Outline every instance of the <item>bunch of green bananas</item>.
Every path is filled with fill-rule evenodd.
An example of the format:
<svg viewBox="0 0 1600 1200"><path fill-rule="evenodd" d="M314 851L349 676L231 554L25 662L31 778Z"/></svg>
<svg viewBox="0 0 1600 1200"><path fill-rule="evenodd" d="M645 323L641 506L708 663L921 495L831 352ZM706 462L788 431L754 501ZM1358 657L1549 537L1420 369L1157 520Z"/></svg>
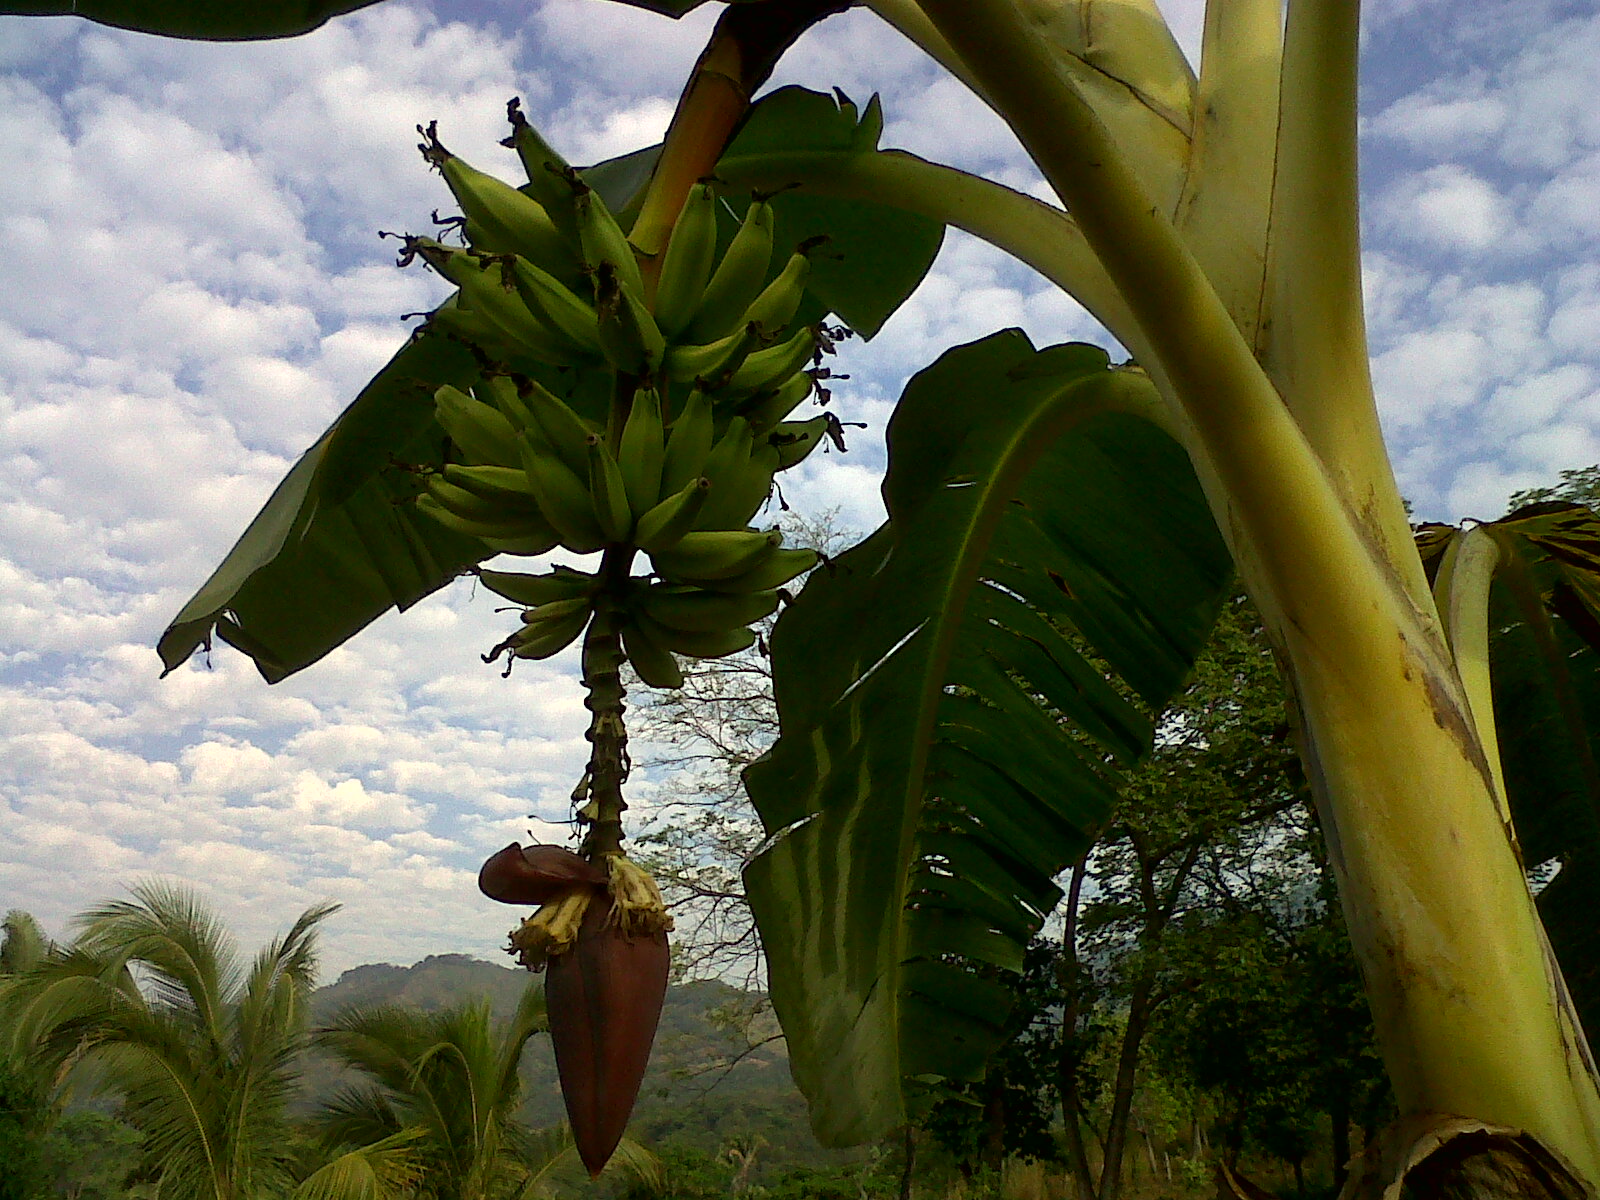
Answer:
<svg viewBox="0 0 1600 1200"><path fill-rule="evenodd" d="M512 138L530 179L523 190L476 170L442 147L430 124L419 149L441 172L461 206L465 248L408 235L401 264L420 258L460 290L430 318L429 328L472 345L484 370L468 391L447 385L435 392L435 412L459 459L427 475L416 505L430 517L503 553L537 555L561 546L579 554L614 548L647 554L655 574L606 591L597 575L561 569L543 576L482 572L486 585L526 608L523 629L505 644L517 657L548 658L578 638L596 612L606 612L639 676L650 686L680 687L683 677L673 655L718 658L754 644L750 625L775 611L779 588L817 563L814 551L782 548L782 534L749 526L769 498L775 474L801 462L837 424L832 416L786 420L818 385L813 363L832 347L820 325L787 333L804 297L815 241L801 244L772 279L773 213L767 200L754 198L720 262L717 255L717 194L709 183L696 184L685 201L655 272L647 272L606 202L551 150L514 107ZM513 364L524 359L559 369L573 384L565 398ZM605 425L589 421L569 401L579 392L615 396Z"/></svg>

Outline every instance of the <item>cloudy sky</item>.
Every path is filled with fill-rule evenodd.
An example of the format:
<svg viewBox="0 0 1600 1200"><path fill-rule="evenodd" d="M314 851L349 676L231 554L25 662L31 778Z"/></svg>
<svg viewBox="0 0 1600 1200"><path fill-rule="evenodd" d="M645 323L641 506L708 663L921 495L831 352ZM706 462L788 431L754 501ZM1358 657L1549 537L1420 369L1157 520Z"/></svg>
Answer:
<svg viewBox="0 0 1600 1200"><path fill-rule="evenodd" d="M435 119L452 150L512 178L516 160L496 146L513 93L568 158L589 162L656 141L716 6L676 23L599 0L389 0L298 40L242 46L175 43L65 19L0 18L0 497L0 908L26 907L59 933L69 915L149 874L177 877L202 890L250 945L327 896L346 905L325 932L328 969L458 950L494 958L513 914L476 896L476 863L513 837L557 837L584 754L584 712L570 657L521 669L507 682L475 657L505 629L465 583L377 624L317 666L272 688L227 648L160 681L153 643L294 460L402 340L400 314L436 304L443 290L421 271L398 272L376 229L420 227L449 197L415 152L415 124ZM1404 490L1425 518L1496 517L1508 493L1600 458L1600 19L1591 4L1504 0L1369 0L1363 113L1370 325L1383 413ZM786 494L807 513L838 505L849 526L876 525L882 426L905 377L952 344L1020 324L1040 343L1092 335L1093 326L1031 274L972 242L952 236L927 283L870 346L851 345L837 407L871 426L846 456L818 457ZM987 113L894 33L856 11L811 32L774 79L885 97L886 142L1025 184L1030 176L1014 143ZM1193 54L1199 0L1172 0L1166 9Z"/></svg>

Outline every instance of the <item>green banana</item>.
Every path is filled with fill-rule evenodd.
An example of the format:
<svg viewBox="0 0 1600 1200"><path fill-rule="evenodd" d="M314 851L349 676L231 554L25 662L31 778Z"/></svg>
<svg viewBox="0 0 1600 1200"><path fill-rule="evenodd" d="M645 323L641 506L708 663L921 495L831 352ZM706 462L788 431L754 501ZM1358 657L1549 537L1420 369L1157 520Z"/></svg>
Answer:
<svg viewBox="0 0 1600 1200"><path fill-rule="evenodd" d="M535 620L525 624L515 637L513 653L515 657L527 659L543 659L551 657L571 644L587 626L593 608L587 601L576 601L573 609L545 616L546 612L564 603L560 602L535 610Z"/></svg>
<svg viewBox="0 0 1600 1200"><path fill-rule="evenodd" d="M718 530L714 531L693 531L685 534L669 547L649 552L662 576L684 582L730 578L747 573L765 562L781 546L782 536L779 531L761 532L754 530Z"/></svg>
<svg viewBox="0 0 1600 1200"><path fill-rule="evenodd" d="M466 237L474 249L497 253L519 254L542 263L560 263L569 271L577 267L569 246L540 202L499 179L477 169L443 147L436 137L436 121L416 128L428 140L418 147L426 160L438 167L466 217Z"/></svg>
<svg viewBox="0 0 1600 1200"><path fill-rule="evenodd" d="M603 264L609 263L616 271L618 280L640 297L646 293L636 252L600 195L574 178L575 212L584 261L589 270L597 273Z"/></svg>
<svg viewBox="0 0 1600 1200"><path fill-rule="evenodd" d="M407 238L407 253L421 258L441 276L456 284L467 309L477 314L502 340L520 352L555 366L578 366L591 364L599 353L577 350L572 340L535 315L516 293L515 278L508 278L505 259L488 259L426 239ZM498 265L501 270L492 274L489 268Z"/></svg>
<svg viewBox="0 0 1600 1200"><path fill-rule="evenodd" d="M681 632L715 633L744 628L771 615L777 609L779 598L775 590L736 594L714 593L699 588L656 584L646 589L638 600L638 611L665 626Z"/></svg>
<svg viewBox="0 0 1600 1200"><path fill-rule="evenodd" d="M669 428L662 469L661 495L674 494L700 475L713 442L714 430L714 416L710 398L697 387L690 394Z"/></svg>
<svg viewBox="0 0 1600 1200"><path fill-rule="evenodd" d="M777 470L787 470L805 459L818 445L828 430L830 422L829 415L825 414L803 422L784 422L774 426L767 436L769 444L776 450L778 458Z"/></svg>
<svg viewBox="0 0 1600 1200"><path fill-rule="evenodd" d="M618 372L629 375L647 375L661 363L666 349L665 339L639 292L632 290L611 263L601 263L596 276L598 332L599 343L606 358Z"/></svg>
<svg viewBox="0 0 1600 1200"><path fill-rule="evenodd" d="M638 626L651 640L664 649L689 657L701 659L721 658L747 649L757 641L757 633L744 627L711 633L681 631L665 626L640 613L636 618Z"/></svg>
<svg viewBox="0 0 1600 1200"><path fill-rule="evenodd" d="M484 586L499 595L516 603L536 607L559 601L591 596L599 589L600 580L598 575L557 566L553 571L538 575L514 572L479 571L477 577Z"/></svg>
<svg viewBox="0 0 1600 1200"><path fill-rule="evenodd" d="M636 516L641 516L660 501L665 449L660 397L653 388L641 387L635 392L621 435L618 458L630 508Z"/></svg>
<svg viewBox="0 0 1600 1200"><path fill-rule="evenodd" d="M820 560L820 555L814 550L802 548L779 549L768 559L745 573L718 579L702 579L696 581L697 585L707 590L725 593L743 593L764 591L780 587L815 567Z"/></svg>
<svg viewBox="0 0 1600 1200"><path fill-rule="evenodd" d="M753 428L760 432L786 417L812 394L817 382L807 371L798 371L771 391L757 394L743 409L741 414L749 420Z"/></svg>
<svg viewBox="0 0 1600 1200"><path fill-rule="evenodd" d="M531 418L518 394L516 384L508 375L482 375L471 387L474 398L499 410L519 431L525 428Z"/></svg>
<svg viewBox="0 0 1600 1200"><path fill-rule="evenodd" d="M548 453L524 440L521 445L524 469L545 519L561 538L561 543L575 553L588 553L600 549L607 540L597 523L590 492L581 480L559 457Z"/></svg>
<svg viewBox="0 0 1600 1200"><path fill-rule="evenodd" d="M554 531L547 528L539 534L513 538L485 537L480 539L491 548L500 553L516 555L535 556L546 554L561 543Z"/></svg>
<svg viewBox="0 0 1600 1200"><path fill-rule="evenodd" d="M446 384L435 390L435 415L440 425L464 454L478 463L512 467L519 463L516 432L508 419L496 409L477 400L454 386Z"/></svg>
<svg viewBox="0 0 1600 1200"><path fill-rule="evenodd" d="M765 344L759 326L745 325L716 341L702 344L675 344L665 350L662 364L669 380L676 383L719 379L732 373Z"/></svg>
<svg viewBox="0 0 1600 1200"><path fill-rule="evenodd" d="M550 531L544 521L536 515L491 521L487 521L464 515L436 495L431 489L417 496L415 503L417 510L452 531L484 541L491 539L514 542L542 540Z"/></svg>
<svg viewBox="0 0 1600 1200"><path fill-rule="evenodd" d="M710 496L696 524L699 529L743 528L743 522L725 521L718 519L725 510L730 510L747 470L753 443L750 425L744 418L736 416L730 420L725 430L706 458L702 473L711 483Z"/></svg>
<svg viewBox="0 0 1600 1200"><path fill-rule="evenodd" d="M714 481L711 497L702 512L696 527L702 529L744 528L768 501L779 460L778 452L769 444L764 442L754 445L744 462L731 471L727 482L717 484L715 475L708 474Z"/></svg>
<svg viewBox="0 0 1600 1200"><path fill-rule="evenodd" d="M624 650L637 675L646 686L664 689L677 689L683 687L684 675L672 654L657 644L635 623L629 622L621 627L620 633Z"/></svg>
<svg viewBox="0 0 1600 1200"><path fill-rule="evenodd" d="M605 438L598 434L591 434L587 440L589 490L597 525L608 543L620 543L627 540L632 530L633 520L620 467Z"/></svg>
<svg viewBox="0 0 1600 1200"><path fill-rule="evenodd" d="M803 370L813 357L817 344L817 331L810 326L799 330L783 343L750 354L738 368L730 374L718 390L737 395L761 392L777 388L794 374Z"/></svg>
<svg viewBox="0 0 1600 1200"><path fill-rule="evenodd" d="M525 398L537 431L546 447L555 454L576 474L582 477L588 470L588 438L597 431L562 399L535 381L529 380ZM533 430L529 430L529 439L533 438Z"/></svg>
<svg viewBox="0 0 1600 1200"><path fill-rule="evenodd" d="M603 352L596 310L546 269L524 257L512 255L503 260L517 294L530 313L570 344L574 353L592 360Z"/></svg>
<svg viewBox="0 0 1600 1200"><path fill-rule="evenodd" d="M714 266L716 254L716 195L708 183L700 183L691 189L676 220L662 261L655 294L654 315L663 334L670 339L687 327L699 307Z"/></svg>
<svg viewBox="0 0 1600 1200"><path fill-rule="evenodd" d="M527 521L542 526L545 522L531 496L519 496L509 501L502 495L492 499L468 488L459 488L442 475L429 475L426 485L427 493L456 515L484 526L507 526L503 533L523 533Z"/></svg>
<svg viewBox="0 0 1600 1200"><path fill-rule="evenodd" d="M518 347L499 327L465 305L462 294L459 290L432 312L417 330L417 334L427 333L456 340L476 348L492 357L501 357L517 351Z"/></svg>
<svg viewBox="0 0 1600 1200"><path fill-rule="evenodd" d="M809 246L803 246L794 253L778 276L770 282L745 311L742 320L746 323L754 323L773 335L786 327L794 317L804 296L810 270Z"/></svg>
<svg viewBox="0 0 1600 1200"><path fill-rule="evenodd" d="M512 467L493 465L467 465L447 462L440 470L445 481L485 500L509 506L527 507L537 511L537 503L528 485L525 472L520 466Z"/></svg>
<svg viewBox="0 0 1600 1200"><path fill-rule="evenodd" d="M699 342L718 339L737 328L743 314L762 290L771 261L774 223L771 205L757 198L751 202L739 229L706 286L698 310L685 331L685 340Z"/></svg>
<svg viewBox="0 0 1600 1200"><path fill-rule="evenodd" d="M696 478L677 492L670 495L639 517L633 535L634 543L650 554L668 550L694 529L712 486L706 478Z"/></svg>
<svg viewBox="0 0 1600 1200"><path fill-rule="evenodd" d="M576 225L573 212L574 193L567 177L572 169L564 159L546 143L521 111L519 98L514 98L507 104L507 116L513 131L501 144L517 153L529 180L529 190L532 196L547 212L569 246L576 243Z"/></svg>

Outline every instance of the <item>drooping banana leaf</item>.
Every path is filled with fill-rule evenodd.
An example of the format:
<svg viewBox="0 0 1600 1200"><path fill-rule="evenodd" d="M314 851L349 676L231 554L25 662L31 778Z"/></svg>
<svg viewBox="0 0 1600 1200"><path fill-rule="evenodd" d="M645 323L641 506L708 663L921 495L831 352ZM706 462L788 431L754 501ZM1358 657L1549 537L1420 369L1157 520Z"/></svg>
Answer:
<svg viewBox="0 0 1600 1200"><path fill-rule="evenodd" d="M1556 501L1531 505L1478 528L1490 533L1501 553L1489 596L1490 664L1496 724L1508 799L1523 860L1530 867L1559 860L1561 869L1536 902L1590 1041L1600 1040L1600 834L1600 570L1600 517L1581 505ZM1451 542L1468 531L1445 525L1425 525L1418 532L1418 544L1430 573L1436 570Z"/></svg>
<svg viewBox="0 0 1600 1200"><path fill-rule="evenodd" d="M784 250L816 236L828 239L812 256L808 292L812 302L798 319L810 321L831 310L863 337L872 338L920 282L941 246L944 226L924 216L881 205L785 190L772 197L775 219L775 245ZM880 100L874 95L861 112L843 93L825 94L790 85L763 97L718 163L718 172L732 178L757 174L761 158L776 151L791 161L796 155L815 155L819 160L877 154L884 121ZM721 236L731 241L734 223L726 221Z"/></svg>
<svg viewBox="0 0 1600 1200"><path fill-rule="evenodd" d="M176 616L157 645L168 672L217 635L252 657L270 684L317 660L392 606L404 610L492 552L479 541L453 533L420 514L407 502L417 489L412 475L398 464L440 464L448 440L433 418L433 391L442 383L466 384L476 371L466 348L436 336L424 336L406 344L294 466L204 586Z"/></svg>
<svg viewBox="0 0 1600 1200"><path fill-rule="evenodd" d="M744 874L770 966L770 990L818 1136L827 1144L854 1144L890 1133L919 1102L919 1079L975 1079L1002 1037L1024 948L1060 895L1052 879L1081 854L1108 813L1123 773L1150 747L1154 716L1183 683L1231 580L1231 564L1182 449L1155 425L1126 411L1154 398L1149 382L1085 345L1038 350L1013 329L949 352L908 384L889 429L888 521L866 540L816 573L777 625L771 649L782 736L745 778L770 840Z"/></svg>
<svg viewBox="0 0 1600 1200"><path fill-rule="evenodd" d="M254 40L295 36L316 29L331 18L370 5L378 0L268 0L251 3L225 3L215 0L17 0L0 0L0 15L76 15L103 24L143 32L195 40Z"/></svg>
<svg viewBox="0 0 1600 1200"><path fill-rule="evenodd" d="M466 348L441 338L426 336L403 347L291 471L218 569L162 635L158 648L169 671L217 635L253 658L270 683L313 663L392 607L404 609L493 553L474 539L447 533L403 503L416 489L414 477L396 464L438 465L447 455L447 438L433 419L432 393L442 382L465 386L478 372ZM821 271L807 320L834 306L861 331L872 333L921 281L939 248L942 226L871 205L854 215L848 205L831 215L840 221L840 245L849 255ZM595 166L583 174L619 209L648 180L647 151ZM828 112L811 109L821 139L840 153L866 153L855 109L820 96ZM609 377L557 378L535 363L519 362L517 368L535 374L591 415L600 415ZM779 231L797 242L811 232L810 217L785 215L800 197L778 198ZM765 101L752 109L751 122L758 131L769 118L787 122L783 101L768 109ZM773 273L782 267L782 256L775 254Z"/></svg>

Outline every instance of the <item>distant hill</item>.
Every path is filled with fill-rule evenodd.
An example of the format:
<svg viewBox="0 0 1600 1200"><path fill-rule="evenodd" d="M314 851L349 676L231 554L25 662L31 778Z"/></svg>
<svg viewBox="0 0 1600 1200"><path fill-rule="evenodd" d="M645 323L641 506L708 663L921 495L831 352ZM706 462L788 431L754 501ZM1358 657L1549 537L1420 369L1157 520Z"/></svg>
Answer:
<svg viewBox="0 0 1600 1200"><path fill-rule="evenodd" d="M851 1160L858 1155L822 1149L811 1134L804 1104L789 1075L786 1050L781 1037L750 1050L739 1015L748 1012L761 998L715 981L702 981L670 986L631 1132L646 1143L684 1145L715 1154L735 1138L761 1137L766 1144L761 1156L768 1167L827 1165ZM409 967L375 963L353 968L312 995L313 1022L324 1021L340 1008L397 1003L429 1011L487 996L497 1018L508 1019L525 987L543 987L543 976L462 955L432 955ZM530 1042L522 1063L526 1098L520 1115L535 1125L550 1125L564 1117L549 1039L541 1034ZM334 1063L317 1057L306 1065L301 1110L309 1110L346 1080ZM778 1034L769 1014L757 1029L761 1037Z"/></svg>

